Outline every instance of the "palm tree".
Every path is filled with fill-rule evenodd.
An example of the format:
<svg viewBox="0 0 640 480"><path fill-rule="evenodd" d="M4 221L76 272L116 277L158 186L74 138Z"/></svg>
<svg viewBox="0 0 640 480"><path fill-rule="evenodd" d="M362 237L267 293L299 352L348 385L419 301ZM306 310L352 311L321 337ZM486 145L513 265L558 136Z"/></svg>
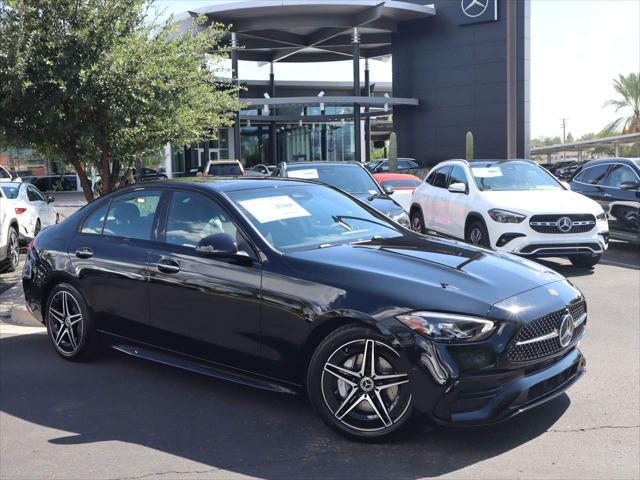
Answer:
<svg viewBox="0 0 640 480"><path fill-rule="evenodd" d="M616 112L623 110L631 110L631 115L619 117L604 128L603 133L609 134L621 132L624 133L640 133L640 74L631 73L627 76L619 75L618 79L614 79L614 89L619 94L619 98L605 102L604 107L611 106L615 107Z"/></svg>

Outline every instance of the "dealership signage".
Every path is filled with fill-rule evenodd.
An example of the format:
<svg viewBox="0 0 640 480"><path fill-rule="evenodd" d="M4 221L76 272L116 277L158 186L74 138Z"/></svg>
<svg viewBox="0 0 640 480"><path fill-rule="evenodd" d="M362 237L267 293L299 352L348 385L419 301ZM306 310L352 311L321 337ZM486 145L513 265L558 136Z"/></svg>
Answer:
<svg viewBox="0 0 640 480"><path fill-rule="evenodd" d="M494 21L498 21L498 0L460 0L458 16L459 24L463 25Z"/></svg>

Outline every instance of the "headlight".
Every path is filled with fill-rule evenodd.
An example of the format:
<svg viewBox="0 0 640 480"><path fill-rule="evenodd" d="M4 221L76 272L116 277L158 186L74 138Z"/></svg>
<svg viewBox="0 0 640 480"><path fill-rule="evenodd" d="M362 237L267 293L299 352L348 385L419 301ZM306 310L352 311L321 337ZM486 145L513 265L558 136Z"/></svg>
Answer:
<svg viewBox="0 0 640 480"><path fill-rule="evenodd" d="M596 217L597 221L605 221L607 220L607 216L604 210L599 213L598 213Z"/></svg>
<svg viewBox="0 0 640 480"><path fill-rule="evenodd" d="M390 212L388 215L390 218L403 226L408 227L410 226L410 221L408 216L406 212L403 211L398 213Z"/></svg>
<svg viewBox="0 0 640 480"><path fill-rule="evenodd" d="M434 340L449 343L481 341L489 337L493 332L496 324L492 321L475 317L444 313L421 311L406 314L395 317L408 327L421 335Z"/></svg>
<svg viewBox="0 0 640 480"><path fill-rule="evenodd" d="M491 218L495 221L501 223L520 223L527 217L521 214L505 210L497 209L493 209L488 211Z"/></svg>

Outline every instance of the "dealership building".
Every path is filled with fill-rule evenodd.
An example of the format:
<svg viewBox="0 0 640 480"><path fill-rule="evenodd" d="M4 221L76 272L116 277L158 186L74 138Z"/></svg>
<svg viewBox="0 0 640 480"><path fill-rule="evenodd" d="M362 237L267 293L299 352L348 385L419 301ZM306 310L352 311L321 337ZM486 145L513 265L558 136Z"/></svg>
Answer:
<svg viewBox="0 0 640 480"><path fill-rule="evenodd" d="M339 0L245 0L236 2L217 3L182 14L179 19L185 30L193 25L196 17L206 15L208 23L196 28L205 28L214 22L230 26L226 41L232 48L232 78L245 87L240 96L245 108L237 115L234 127L220 131L217 140L187 147L171 148L171 166L166 149L167 168L177 175L192 171L208 159L240 158L246 165L301 160L367 161L373 146L381 146L392 130L396 133L399 157L413 157L425 166L448 158L465 156L465 132L474 133L475 157L480 158L512 158L529 156L529 37L530 9L529 0ZM239 59L272 65L283 62L294 62L308 66L310 72L318 72L318 80L298 82L276 77L271 67L270 79L262 81L243 81ZM392 84L373 84L369 78L370 60L391 59ZM334 80L330 69L322 64L341 60L353 63L353 78Z"/></svg>

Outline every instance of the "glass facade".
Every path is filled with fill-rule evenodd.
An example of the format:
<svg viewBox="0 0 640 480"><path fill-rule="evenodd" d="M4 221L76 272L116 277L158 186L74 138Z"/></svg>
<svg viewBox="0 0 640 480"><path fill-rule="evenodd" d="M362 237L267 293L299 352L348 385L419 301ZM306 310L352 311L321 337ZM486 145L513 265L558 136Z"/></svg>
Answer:
<svg viewBox="0 0 640 480"><path fill-rule="evenodd" d="M231 134L231 129L223 128L218 131L217 139L211 140L187 147L181 147L172 144L172 168L173 176L177 177L184 176L189 176L197 174L198 170L203 168L208 160L230 159L230 151L229 146Z"/></svg>

